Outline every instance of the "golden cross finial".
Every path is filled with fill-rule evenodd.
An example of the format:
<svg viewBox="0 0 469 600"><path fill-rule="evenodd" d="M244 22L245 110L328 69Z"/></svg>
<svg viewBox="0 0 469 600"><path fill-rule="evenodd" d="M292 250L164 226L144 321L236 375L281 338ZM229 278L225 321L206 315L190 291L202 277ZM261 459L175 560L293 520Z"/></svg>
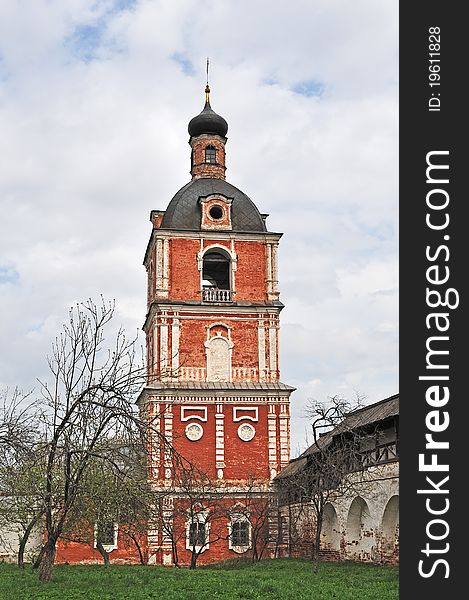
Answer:
<svg viewBox="0 0 469 600"><path fill-rule="evenodd" d="M206 67L206 78L205 97L205 102L208 103L209 103L209 96L210 92L209 81L209 59L207 56Z"/></svg>

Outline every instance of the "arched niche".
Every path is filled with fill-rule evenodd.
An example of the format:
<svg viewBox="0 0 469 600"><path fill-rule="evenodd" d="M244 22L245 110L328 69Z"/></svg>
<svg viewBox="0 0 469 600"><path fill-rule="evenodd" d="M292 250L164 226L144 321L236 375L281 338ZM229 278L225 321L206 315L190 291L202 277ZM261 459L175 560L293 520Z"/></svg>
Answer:
<svg viewBox="0 0 469 600"><path fill-rule="evenodd" d="M205 342L206 352L206 357L207 381L231 381L231 358L233 345L229 337L229 329L221 323L213 324L208 330L207 335L207 341Z"/></svg>
<svg viewBox="0 0 469 600"><path fill-rule="evenodd" d="M346 533L346 553L349 558L368 560L372 558L375 543L373 525L368 505L363 498L357 496L353 501L350 506L347 518Z"/></svg>
<svg viewBox="0 0 469 600"><path fill-rule="evenodd" d="M381 552L384 558L392 556L397 546L399 535L399 499L398 495L394 495L389 500L386 505L383 515L381 526Z"/></svg>
<svg viewBox="0 0 469 600"><path fill-rule="evenodd" d="M337 513L335 509L331 503L326 503L324 507L322 528L321 533L321 550L330 551L336 551L340 550L340 537Z"/></svg>

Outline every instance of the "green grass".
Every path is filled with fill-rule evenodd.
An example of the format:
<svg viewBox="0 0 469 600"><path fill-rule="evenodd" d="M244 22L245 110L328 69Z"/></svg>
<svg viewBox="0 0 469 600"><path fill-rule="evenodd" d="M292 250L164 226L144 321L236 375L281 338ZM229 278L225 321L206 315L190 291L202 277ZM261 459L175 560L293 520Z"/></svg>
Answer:
<svg viewBox="0 0 469 600"><path fill-rule="evenodd" d="M309 561L281 559L263 561L254 565L238 561L194 570L143 566L78 566L64 565L55 567L52 582L42 585L28 566L22 572L14 565L0 564L0 600L74 600L78 599L95 600L210 600L214 599L233 600L256 600L260 599L285 600L398 600L398 568L352 563L324 563L319 565L318 573L313 575Z"/></svg>

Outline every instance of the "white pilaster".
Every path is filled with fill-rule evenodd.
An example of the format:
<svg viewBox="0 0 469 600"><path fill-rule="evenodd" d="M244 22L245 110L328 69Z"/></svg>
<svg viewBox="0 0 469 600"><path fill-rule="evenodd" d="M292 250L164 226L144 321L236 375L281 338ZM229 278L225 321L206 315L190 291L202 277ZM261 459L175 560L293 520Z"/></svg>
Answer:
<svg viewBox="0 0 469 600"><path fill-rule="evenodd" d="M272 245L272 291L273 299L278 299L279 295L278 284L278 243Z"/></svg>
<svg viewBox="0 0 469 600"><path fill-rule="evenodd" d="M259 375L259 381L265 381L266 377L266 349L265 342L266 344L265 335L265 329L263 321L258 321L258 353Z"/></svg>
<svg viewBox="0 0 469 600"><path fill-rule="evenodd" d="M156 287L156 294L157 296L161 294L163 278L163 241L161 238L157 238L156 243L156 279L155 283Z"/></svg>
<svg viewBox="0 0 469 600"><path fill-rule="evenodd" d="M160 354L159 352L160 360L160 374L162 379L167 379L168 375L168 327L166 318L161 321L160 327Z"/></svg>
<svg viewBox="0 0 469 600"><path fill-rule="evenodd" d="M268 421L268 452L269 468L270 478L272 479L276 476L278 471L277 456L277 416L275 413L275 405L269 403L268 408L268 413L267 417Z"/></svg>
<svg viewBox="0 0 469 600"><path fill-rule="evenodd" d="M274 322L272 320L269 327L269 366L273 377L277 370L277 330Z"/></svg>
<svg viewBox="0 0 469 600"><path fill-rule="evenodd" d="M150 416L149 414L151 433L151 474L156 479L159 474L161 451L161 443L160 434L161 428L160 407L159 403L152 402L150 406Z"/></svg>
<svg viewBox="0 0 469 600"><path fill-rule="evenodd" d="M173 318L172 327L172 333L171 337L172 343L171 355L172 359L172 376L177 379L179 375L178 371L179 367L179 349L180 327L180 320L177 318Z"/></svg>
<svg viewBox="0 0 469 600"><path fill-rule="evenodd" d="M151 375L156 376L158 372L159 358L159 343L158 330L158 326L155 324L153 327L153 362L151 366Z"/></svg>
<svg viewBox="0 0 469 600"><path fill-rule="evenodd" d="M224 473L225 464L224 445L224 420L225 416L223 413L223 404L217 404L215 418L216 442L216 463L217 475L219 479L223 479Z"/></svg>
<svg viewBox="0 0 469 600"><path fill-rule="evenodd" d="M169 566L173 564L172 549L173 527L174 502L172 497L166 497L163 499L162 522L162 561L164 566Z"/></svg>
<svg viewBox="0 0 469 600"><path fill-rule="evenodd" d="M164 431L165 439L168 443L164 450L164 457L165 479L170 481L172 473L172 454L170 448L172 444L173 430L173 421L172 404L166 404L164 412Z"/></svg>
<svg viewBox="0 0 469 600"><path fill-rule="evenodd" d="M290 458L290 446L289 423L290 418L289 413L289 408L288 404L280 404L279 423L279 434L280 456L280 462L281 468L286 467L289 462Z"/></svg>
<svg viewBox="0 0 469 600"><path fill-rule="evenodd" d="M168 297L169 293L169 241L166 237L163 242L163 262L162 285L162 297Z"/></svg>
<svg viewBox="0 0 469 600"><path fill-rule="evenodd" d="M273 290L272 289L272 244L268 243L266 245L266 265L267 293L270 300Z"/></svg>

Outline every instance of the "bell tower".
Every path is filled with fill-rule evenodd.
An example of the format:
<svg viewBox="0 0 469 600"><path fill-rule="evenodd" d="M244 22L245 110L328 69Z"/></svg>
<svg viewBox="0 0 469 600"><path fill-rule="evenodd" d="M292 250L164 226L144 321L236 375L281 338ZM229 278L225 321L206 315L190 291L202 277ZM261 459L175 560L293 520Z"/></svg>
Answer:
<svg viewBox="0 0 469 600"><path fill-rule="evenodd" d="M148 383L140 395L139 404L154 420L156 425L177 451L215 481L222 482L234 506L247 482L255 481L266 491L271 481L289 462L289 397L294 388L280 382L278 351L279 316L283 306L279 299L277 268L278 245L282 234L268 231L265 218L248 196L225 179L228 123L210 106L210 88L206 85L204 109L188 123L192 179L176 193L165 210L152 210L150 217L153 227L144 260L148 278L147 295L147 314L144 326L147 344ZM156 486L169 489L173 476L169 452L155 442L152 452L150 471ZM149 556L153 562L172 563L171 544L162 532L149 532ZM220 542L204 551L204 561L219 560L243 551L242 547ZM182 562L187 547L183 545L179 557Z"/></svg>

